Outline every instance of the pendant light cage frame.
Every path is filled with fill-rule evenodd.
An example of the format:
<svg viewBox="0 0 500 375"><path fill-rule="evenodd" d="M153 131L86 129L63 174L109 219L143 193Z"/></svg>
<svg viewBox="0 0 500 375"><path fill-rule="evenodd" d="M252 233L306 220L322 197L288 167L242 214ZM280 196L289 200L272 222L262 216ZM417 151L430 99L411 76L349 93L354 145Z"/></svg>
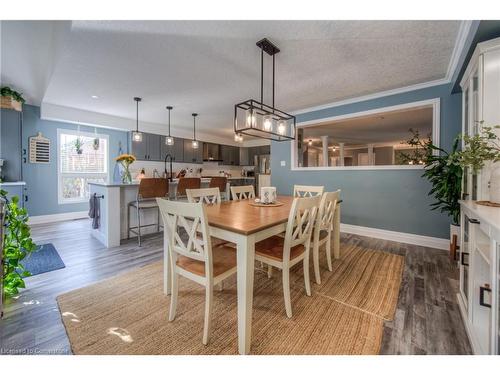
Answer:
<svg viewBox="0 0 500 375"><path fill-rule="evenodd" d="M254 99L250 99L235 105L234 110L234 133L240 136L244 135L272 140L280 142L294 140L296 135L296 117L281 110L275 108L275 55L281 51L271 42L266 37L255 44L261 49L261 64L260 101ZM263 96L264 88L264 51L272 57L272 105L265 104Z"/></svg>
<svg viewBox="0 0 500 375"><path fill-rule="evenodd" d="M132 132L132 141L135 142L142 142L143 140L143 136L142 132L139 131L139 104L142 100L142 98L138 97L134 97L134 101L136 102L136 130Z"/></svg>

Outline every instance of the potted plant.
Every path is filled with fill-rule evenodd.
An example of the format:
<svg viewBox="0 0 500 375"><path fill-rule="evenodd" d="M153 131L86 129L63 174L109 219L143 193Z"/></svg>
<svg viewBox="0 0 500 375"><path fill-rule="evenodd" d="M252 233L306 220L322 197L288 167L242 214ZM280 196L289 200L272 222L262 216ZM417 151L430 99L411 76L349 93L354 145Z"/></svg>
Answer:
<svg viewBox="0 0 500 375"><path fill-rule="evenodd" d="M495 133L494 129L500 129L500 126L482 126L483 122L479 122L481 130L479 133L472 136L464 135L461 137L464 142L464 149L459 152L459 159L461 166L470 168L473 174L478 174L484 167L487 163L492 162L490 182L490 203L500 204L500 137Z"/></svg>
<svg viewBox="0 0 500 375"><path fill-rule="evenodd" d="M35 250L36 246L31 237L30 228L28 224L28 215L26 209L19 207L19 198L15 195L10 201L7 197L7 192L0 189L0 198L6 202L6 209L4 215L4 227L1 272L2 277L3 295L8 297L18 294L20 288L25 288L25 284L23 278L32 275L26 270L20 262Z"/></svg>
<svg viewBox="0 0 500 375"><path fill-rule="evenodd" d="M79 137L78 136L74 142L74 146L76 151L78 155L81 155L83 152L83 147L84 143L83 138Z"/></svg>
<svg viewBox="0 0 500 375"><path fill-rule="evenodd" d="M424 164L424 171L423 176L431 183L432 187L428 194L433 196L436 201L431 204L432 210L439 210L447 215L451 218L450 229L450 243L456 234L457 246L460 235L460 206L459 202L461 195L461 184L463 171L458 150L460 138L456 138L453 144L450 152L432 144L430 137L422 140L419 135L411 130L412 134L412 138L407 143L419 150L418 157L418 161ZM435 150L439 152L434 156ZM413 158L410 154L409 158Z"/></svg>
<svg viewBox="0 0 500 375"><path fill-rule="evenodd" d="M96 151L98 150L100 145L100 141L99 138L94 138L93 141L93 145L92 145L94 150Z"/></svg>
<svg viewBox="0 0 500 375"><path fill-rule="evenodd" d="M0 90L0 108L13 109L20 112L25 101L21 94L7 86L3 86Z"/></svg>
<svg viewBox="0 0 500 375"><path fill-rule="evenodd" d="M430 143L426 145L428 152L425 160L423 177L427 178L432 185L432 188L428 194L433 195L436 201L430 205L434 211L438 209L442 212L445 213L451 218L450 231L450 241L453 241L453 236L456 235L457 244L459 244L460 232L460 206L459 202L461 195L461 185L463 170L459 160L458 148L460 139L458 137L453 143L451 151L449 152ZM434 150L440 151L438 155L432 155Z"/></svg>

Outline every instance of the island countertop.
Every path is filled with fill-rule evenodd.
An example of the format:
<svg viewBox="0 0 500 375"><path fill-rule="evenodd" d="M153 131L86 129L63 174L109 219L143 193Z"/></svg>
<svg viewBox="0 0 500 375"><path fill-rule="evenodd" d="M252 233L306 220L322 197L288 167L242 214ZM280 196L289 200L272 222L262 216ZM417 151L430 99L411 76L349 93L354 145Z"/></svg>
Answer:
<svg viewBox="0 0 500 375"><path fill-rule="evenodd" d="M127 183L129 184L117 182L88 182L89 185L93 185L107 187L126 187L137 186L139 185L139 181L134 181L131 183ZM226 179L230 180L234 180L249 179L253 180L256 178L252 177L229 177ZM211 178L211 177L202 177L200 182L209 183ZM173 184L177 184L179 180L178 178L174 178L170 183Z"/></svg>

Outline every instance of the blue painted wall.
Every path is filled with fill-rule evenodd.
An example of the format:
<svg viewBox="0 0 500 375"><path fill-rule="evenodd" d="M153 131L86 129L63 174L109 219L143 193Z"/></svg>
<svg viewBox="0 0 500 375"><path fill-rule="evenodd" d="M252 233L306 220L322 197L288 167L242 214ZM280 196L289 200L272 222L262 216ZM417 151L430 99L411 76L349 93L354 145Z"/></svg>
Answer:
<svg viewBox="0 0 500 375"><path fill-rule="evenodd" d="M30 215L33 216L54 214L71 212L84 211L88 209L88 203L58 204L57 163L57 129L64 129L77 130L77 125L68 123L44 120L40 119L40 108L35 106L25 105L23 112L23 149L28 150L29 137L36 135L38 132L42 132L43 136L51 140L51 159L49 164L35 164L27 163L23 164L23 178L26 184L28 199L26 206ZM113 172L115 163L113 159L118 153L119 147L119 142L121 142L125 152L127 147L127 133L125 132L103 129L98 129L98 133L109 135L109 148L110 152L109 163L109 172ZM90 132L94 131L94 127L80 126L81 131Z"/></svg>
<svg viewBox="0 0 500 375"><path fill-rule="evenodd" d="M422 170L414 170L306 171L290 171L290 142L272 142L271 153L272 184L277 187L279 194L292 194L293 184L324 185L327 191L342 189L342 223L436 237L449 238L449 222L448 216L430 210L429 205L433 200L427 196L431 186L427 181L421 178ZM451 95L452 85L448 84L414 91L306 113L297 116L297 122L313 120L389 106L441 97L440 132L440 143L442 148L449 149L454 139L461 130L461 93ZM279 165L282 160L286 161L286 167Z"/></svg>

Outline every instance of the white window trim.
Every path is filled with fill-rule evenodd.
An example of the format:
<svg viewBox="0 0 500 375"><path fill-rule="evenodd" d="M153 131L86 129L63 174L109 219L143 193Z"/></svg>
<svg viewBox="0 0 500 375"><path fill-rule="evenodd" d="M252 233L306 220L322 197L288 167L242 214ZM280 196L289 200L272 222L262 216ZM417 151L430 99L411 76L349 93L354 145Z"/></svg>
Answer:
<svg viewBox="0 0 500 375"><path fill-rule="evenodd" d="M83 203L87 201L87 198L70 198L66 199L62 197L62 178L60 154L60 134L79 135L94 138L96 137L106 139L107 147L107 152L106 173L88 173L90 175L102 175L106 180L109 179L109 158L110 150L109 139L109 135L105 134L90 132L84 132L75 130L71 130L58 128L57 131L57 166L58 204L61 205ZM79 176L86 173L82 172L80 173L74 173L74 175ZM65 173L64 176L71 176L73 173Z"/></svg>
<svg viewBox="0 0 500 375"><path fill-rule="evenodd" d="M343 120L358 117L377 114L390 111L393 111L431 105L433 109L432 142L440 147L440 97L431 99L384 107L363 111L313 120L305 121L297 123L297 128L303 128L318 125L326 122ZM342 166L298 167L296 154L297 146L297 138L290 143L291 151L291 171L310 171L333 170L339 170L343 171L350 170L402 170L423 169L423 165L384 165L362 166ZM438 154L438 151L434 151L433 154Z"/></svg>

